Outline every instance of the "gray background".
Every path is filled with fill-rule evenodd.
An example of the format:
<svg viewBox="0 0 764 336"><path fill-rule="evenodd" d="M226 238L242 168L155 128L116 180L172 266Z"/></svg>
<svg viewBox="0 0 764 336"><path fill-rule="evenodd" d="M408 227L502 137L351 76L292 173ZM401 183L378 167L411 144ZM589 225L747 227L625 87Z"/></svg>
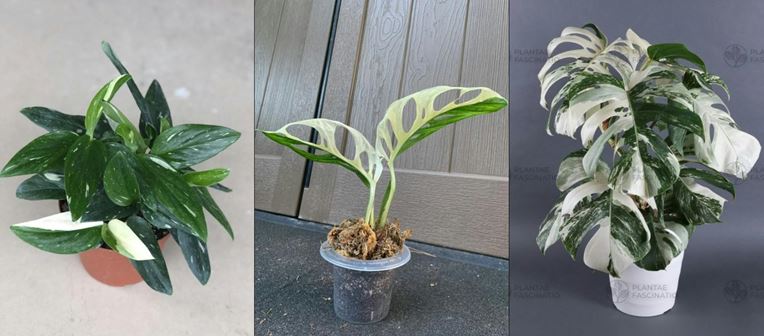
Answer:
<svg viewBox="0 0 764 336"><path fill-rule="evenodd" d="M624 34L629 27L651 43L680 42L702 57L710 72L720 75L729 85L732 97L728 104L733 116L742 129L763 140L764 118L761 107L764 102L764 20L764 2L748 1L725 2L719 1L575 1L510 0L510 239L511 281L510 326L513 334L533 335L559 331L575 334L586 332L606 332L616 335L626 335L677 330L680 335L695 333L709 335L724 334L747 335L760 334L764 319L764 209L761 203L764 174L762 159L755 166L748 180L737 186L737 198L726 203L721 224L708 224L698 229L692 237L685 256L676 306L667 314L657 318L641 319L621 314L612 306L606 274L592 271L581 262L581 254L574 262L558 243L543 257L534 243L539 224L559 194L554 185L554 179L560 160L564 155L580 148L580 141L558 135L550 137L544 131L547 113L538 103L540 90L537 74L546 59L546 44L568 26L581 26L589 22L596 23L611 41ZM743 52L739 63L725 56L725 51L734 52L732 45L739 45Z"/></svg>

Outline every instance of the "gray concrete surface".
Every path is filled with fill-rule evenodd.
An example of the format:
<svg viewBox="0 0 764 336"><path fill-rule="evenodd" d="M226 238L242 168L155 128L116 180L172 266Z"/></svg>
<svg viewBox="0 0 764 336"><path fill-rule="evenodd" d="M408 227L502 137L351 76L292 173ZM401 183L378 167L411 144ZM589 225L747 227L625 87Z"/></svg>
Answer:
<svg viewBox="0 0 764 336"><path fill-rule="evenodd" d="M4 164L18 149L44 132L17 112L25 106L46 106L66 113L81 114L98 88L118 74L100 49L100 40L108 40L144 91L155 77L159 80L167 96L176 124L193 122L224 125L242 132L241 139L226 151L201 167L230 167L232 172L226 183L235 190L229 194L215 192L214 196L228 216L236 233L236 240L231 242L223 230L211 221L209 248L212 266L211 280L204 288L196 282L176 245L169 243L165 253L175 292L173 296L159 295L143 284L122 288L107 287L91 279L74 256L60 256L36 250L15 237L6 226L57 212L56 202L32 202L15 199L15 188L24 178L0 179L0 270L0 335L49 336L254 335L253 176L253 95L254 87L253 2L244 0L200 1L34 1L0 1L0 144L0 161ZM118 93L115 102L133 121L138 119L138 111L127 89Z"/></svg>
<svg viewBox="0 0 764 336"><path fill-rule="evenodd" d="M412 260L397 271L389 316L381 322L369 325L352 325L336 317L333 310L331 266L319 256L319 247L329 227L316 224L287 224L278 216L257 212L255 225L256 229L256 334L265 336L298 335L488 335L509 335L508 311L509 305L507 261L496 258L472 255L467 257L462 253L415 243L408 244L412 251Z"/></svg>

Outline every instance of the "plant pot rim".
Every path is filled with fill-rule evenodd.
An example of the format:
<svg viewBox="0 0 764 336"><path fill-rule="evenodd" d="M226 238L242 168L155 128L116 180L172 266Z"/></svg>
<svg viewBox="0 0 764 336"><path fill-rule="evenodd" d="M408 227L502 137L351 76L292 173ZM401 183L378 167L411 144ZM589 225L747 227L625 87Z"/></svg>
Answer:
<svg viewBox="0 0 764 336"><path fill-rule="evenodd" d="M325 260L335 266L351 270L367 272L377 272L395 269L404 265L410 260L411 256L410 250L405 244L399 253L392 257L382 259L370 260L362 260L343 256L338 253L328 245L328 240L322 243L320 250L320 254Z"/></svg>

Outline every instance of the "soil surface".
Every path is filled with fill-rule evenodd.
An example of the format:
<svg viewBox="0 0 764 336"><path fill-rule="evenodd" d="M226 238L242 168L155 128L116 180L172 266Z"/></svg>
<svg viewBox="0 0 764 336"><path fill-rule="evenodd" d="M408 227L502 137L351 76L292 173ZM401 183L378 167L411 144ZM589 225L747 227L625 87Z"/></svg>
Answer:
<svg viewBox="0 0 764 336"><path fill-rule="evenodd" d="M353 219L346 219L337 226L331 229L327 236L328 244L333 248L341 255L362 260L370 260L387 258L395 255L401 250L406 239L410 238L412 234L410 229L401 231L400 226L400 222L396 219L389 222L382 228L374 230L367 224L363 218L357 218Z"/></svg>

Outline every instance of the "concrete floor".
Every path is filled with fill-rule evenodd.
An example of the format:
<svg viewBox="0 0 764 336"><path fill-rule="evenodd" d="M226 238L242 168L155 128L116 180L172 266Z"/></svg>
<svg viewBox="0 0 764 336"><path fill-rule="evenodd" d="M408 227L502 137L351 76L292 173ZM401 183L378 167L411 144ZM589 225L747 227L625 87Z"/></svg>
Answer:
<svg viewBox="0 0 764 336"><path fill-rule="evenodd" d="M508 315L509 303L507 261L501 259L474 255L415 243L407 243L413 252L410 263L397 270L390 312L385 320L371 325L353 325L337 318L333 311L331 266L319 256L319 247L325 237L328 226L282 219L278 216L258 212L256 216L256 314L255 318L257 335L461 335L509 335Z"/></svg>

